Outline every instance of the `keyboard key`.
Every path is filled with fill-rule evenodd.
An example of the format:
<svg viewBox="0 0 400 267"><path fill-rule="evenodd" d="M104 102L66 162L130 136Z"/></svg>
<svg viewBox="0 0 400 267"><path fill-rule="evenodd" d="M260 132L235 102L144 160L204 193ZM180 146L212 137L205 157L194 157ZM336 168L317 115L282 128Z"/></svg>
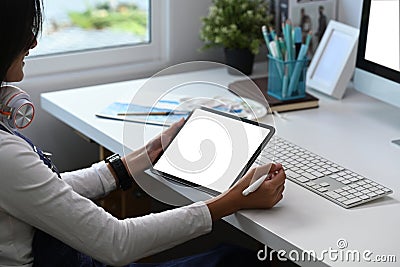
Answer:
<svg viewBox="0 0 400 267"><path fill-rule="evenodd" d="M308 180L310 179L301 176L297 178L296 179L296 180L302 183L310 181Z"/></svg>
<svg viewBox="0 0 400 267"><path fill-rule="evenodd" d="M327 192L324 194L334 199L337 199L343 197L339 194L334 192L334 191L331 191Z"/></svg>
<svg viewBox="0 0 400 267"><path fill-rule="evenodd" d="M311 181L308 182L304 184L311 187L315 185L317 184Z"/></svg>
<svg viewBox="0 0 400 267"><path fill-rule="evenodd" d="M328 191L328 189L324 187L321 187L317 189L319 192L324 192Z"/></svg>
<svg viewBox="0 0 400 267"><path fill-rule="evenodd" d="M303 176L311 180L313 180L317 178L317 177L309 173L305 172L304 174L303 172Z"/></svg>
<svg viewBox="0 0 400 267"><path fill-rule="evenodd" d="M330 184L326 182L321 183L319 185L323 187L327 187L331 185Z"/></svg>
<svg viewBox="0 0 400 267"><path fill-rule="evenodd" d="M343 204L347 205L351 205L361 201L361 198L355 197L357 198L350 199L343 202Z"/></svg>
<svg viewBox="0 0 400 267"><path fill-rule="evenodd" d="M325 175L317 171L313 171L313 172L310 173L318 178L322 178L321 177L325 176Z"/></svg>
<svg viewBox="0 0 400 267"><path fill-rule="evenodd" d="M292 178L297 178L301 176L297 173L293 171L289 170L285 170L286 176Z"/></svg>

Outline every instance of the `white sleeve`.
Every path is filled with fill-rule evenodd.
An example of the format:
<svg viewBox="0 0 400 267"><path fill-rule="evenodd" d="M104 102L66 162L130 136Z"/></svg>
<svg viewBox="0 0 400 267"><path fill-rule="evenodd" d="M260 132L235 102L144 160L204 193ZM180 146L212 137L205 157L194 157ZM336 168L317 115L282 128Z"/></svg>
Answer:
<svg viewBox="0 0 400 267"><path fill-rule="evenodd" d="M0 139L0 168L2 175L0 181L0 208L12 216L30 225L46 232L74 248L106 264L115 265L124 265L146 256L171 247L211 231L212 222L208 207L202 202L160 213L137 218L118 220L88 199L75 192L72 187L59 178L44 165L36 153L26 144L17 137L12 137Z"/></svg>
<svg viewBox="0 0 400 267"><path fill-rule="evenodd" d="M85 197L92 199L103 197L116 188L115 180L107 167L106 163L103 161L98 163L93 164L91 167L79 170L69 172L65 172L61 174L62 179L73 188L74 191Z"/></svg>

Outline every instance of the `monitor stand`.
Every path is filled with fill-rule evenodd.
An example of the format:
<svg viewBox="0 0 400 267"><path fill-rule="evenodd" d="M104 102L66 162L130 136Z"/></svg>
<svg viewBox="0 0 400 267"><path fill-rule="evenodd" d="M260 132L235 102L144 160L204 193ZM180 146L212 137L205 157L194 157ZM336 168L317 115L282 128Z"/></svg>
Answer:
<svg viewBox="0 0 400 267"><path fill-rule="evenodd" d="M393 140L392 143L393 143L400 146L400 139L396 140Z"/></svg>

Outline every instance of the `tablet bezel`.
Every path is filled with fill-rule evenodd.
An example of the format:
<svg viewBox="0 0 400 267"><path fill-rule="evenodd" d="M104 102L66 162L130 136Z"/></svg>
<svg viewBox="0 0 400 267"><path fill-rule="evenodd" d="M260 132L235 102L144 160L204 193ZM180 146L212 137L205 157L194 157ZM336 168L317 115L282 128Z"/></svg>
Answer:
<svg viewBox="0 0 400 267"><path fill-rule="evenodd" d="M205 107L200 107L199 109L229 118L261 127L265 128L269 130L268 134L260 144L256 150L242 169L229 187L230 188L247 172L275 133L275 128L269 125L261 123L234 115L234 114L222 112L217 110ZM182 126L171 140L171 141L167 146L158 156L154 161L150 169L151 172L173 182L175 182L181 185L188 186L215 196L221 194L221 192L216 191L210 188L188 181L182 178L154 169L154 166L166 151L173 140L179 133L182 128L185 127L187 121L189 121L192 115L192 114L198 109L194 109L189 115Z"/></svg>

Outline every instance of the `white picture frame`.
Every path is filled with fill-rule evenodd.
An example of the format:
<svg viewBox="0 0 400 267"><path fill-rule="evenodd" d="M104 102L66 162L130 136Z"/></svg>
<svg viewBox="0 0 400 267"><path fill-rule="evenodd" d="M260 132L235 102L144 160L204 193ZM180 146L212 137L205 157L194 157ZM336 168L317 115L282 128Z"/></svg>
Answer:
<svg viewBox="0 0 400 267"><path fill-rule="evenodd" d="M359 33L359 29L347 25L333 20L331 20L320 42L307 71L307 79L306 81L307 87L339 99L343 97L345 90L353 74L355 68L356 56Z"/></svg>

